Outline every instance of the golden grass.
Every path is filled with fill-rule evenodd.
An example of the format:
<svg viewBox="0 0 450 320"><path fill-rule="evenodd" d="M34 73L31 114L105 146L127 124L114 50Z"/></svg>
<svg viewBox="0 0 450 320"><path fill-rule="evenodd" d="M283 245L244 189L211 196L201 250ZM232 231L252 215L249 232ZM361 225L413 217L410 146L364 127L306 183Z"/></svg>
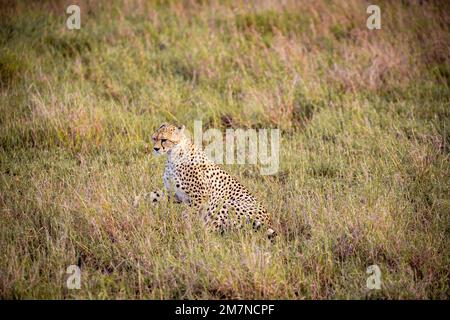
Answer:
<svg viewBox="0 0 450 320"><path fill-rule="evenodd" d="M0 19L0 297L8 299L23 298L139 299L143 298L342 299L448 299L449 295L449 110L449 7L441 2L381 2L382 30L366 29L366 1L125 1L112 2L80 1L83 27L78 32L65 29L67 1L1 2ZM162 186L163 159L152 157L149 138L156 126L165 121L183 123L192 129L194 120L203 120L204 126L223 128L229 127L282 128L281 170L274 176L260 176L252 165L225 167L258 196L273 214L280 236L273 246L263 236L246 230L223 236L207 232L197 220L182 221L182 207L172 204L154 207L144 199L134 206L134 197ZM382 290L373 292L366 288L366 267L377 263L382 270ZM65 269L74 263L82 268L82 289L67 290Z"/></svg>

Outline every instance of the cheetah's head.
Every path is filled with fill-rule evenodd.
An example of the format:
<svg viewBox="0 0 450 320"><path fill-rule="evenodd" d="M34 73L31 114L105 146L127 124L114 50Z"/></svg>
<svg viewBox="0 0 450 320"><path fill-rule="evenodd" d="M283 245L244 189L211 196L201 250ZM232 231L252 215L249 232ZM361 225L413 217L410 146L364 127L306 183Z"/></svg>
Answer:
<svg viewBox="0 0 450 320"><path fill-rule="evenodd" d="M162 155L168 152L185 138L184 133L185 126L178 127L174 125L164 123L160 126L152 136L152 140L154 144L154 153L157 155Z"/></svg>

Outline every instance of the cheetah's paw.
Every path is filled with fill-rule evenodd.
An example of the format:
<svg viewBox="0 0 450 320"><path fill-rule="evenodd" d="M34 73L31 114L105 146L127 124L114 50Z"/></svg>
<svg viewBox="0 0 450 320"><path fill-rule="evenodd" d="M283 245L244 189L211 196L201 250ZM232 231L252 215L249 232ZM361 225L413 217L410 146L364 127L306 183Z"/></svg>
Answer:
<svg viewBox="0 0 450 320"><path fill-rule="evenodd" d="M156 190L158 191L150 192L149 198L152 204L157 204L155 203L161 202L163 194L164 193L160 190Z"/></svg>

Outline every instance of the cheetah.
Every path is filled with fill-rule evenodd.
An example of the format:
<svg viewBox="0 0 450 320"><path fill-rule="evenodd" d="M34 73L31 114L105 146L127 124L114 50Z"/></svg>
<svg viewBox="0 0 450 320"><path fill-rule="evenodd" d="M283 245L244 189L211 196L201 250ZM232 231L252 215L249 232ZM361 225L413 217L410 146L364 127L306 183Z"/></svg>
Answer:
<svg viewBox="0 0 450 320"><path fill-rule="evenodd" d="M240 183L207 157L205 153L194 145L184 132L185 126L178 127L174 125L163 123L151 137L154 144L154 154L159 155L167 154L168 158L163 176L164 187L170 200L173 194L175 202L187 204L190 209L201 216L205 224L214 230L223 232L232 228L240 228L246 223L251 223L254 229L264 228L269 239L273 240L275 236L275 231L271 226L269 215L266 210L250 192ZM158 202L163 196L163 192L159 190L151 193L151 201Z"/></svg>

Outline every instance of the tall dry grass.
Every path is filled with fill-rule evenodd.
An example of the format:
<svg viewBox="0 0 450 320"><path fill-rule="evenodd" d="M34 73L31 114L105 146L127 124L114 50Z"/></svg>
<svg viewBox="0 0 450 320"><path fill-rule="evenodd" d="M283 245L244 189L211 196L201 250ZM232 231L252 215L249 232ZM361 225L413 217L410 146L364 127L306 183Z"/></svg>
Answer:
<svg viewBox="0 0 450 320"><path fill-rule="evenodd" d="M448 299L449 293L449 87L449 5L439 1L381 2L382 30L366 29L366 1L126 1L109 2L81 1L82 30L70 31L65 26L67 1L1 1L0 18L0 298L80 298L84 299L151 298L335 299L339 298ZM135 197L160 187L164 160L150 156L149 136L162 121L173 121L192 127L194 120L203 120L205 127L282 128L281 170L274 176L261 176L253 165L226 167L255 193L273 214L280 237L273 246L262 235L245 230L223 236L206 232L197 220L183 221L181 207L171 203L156 207L144 200L133 206ZM382 290L373 291L366 289L366 267L376 263L382 270ZM74 263L82 268L82 289L67 290L65 269Z"/></svg>

